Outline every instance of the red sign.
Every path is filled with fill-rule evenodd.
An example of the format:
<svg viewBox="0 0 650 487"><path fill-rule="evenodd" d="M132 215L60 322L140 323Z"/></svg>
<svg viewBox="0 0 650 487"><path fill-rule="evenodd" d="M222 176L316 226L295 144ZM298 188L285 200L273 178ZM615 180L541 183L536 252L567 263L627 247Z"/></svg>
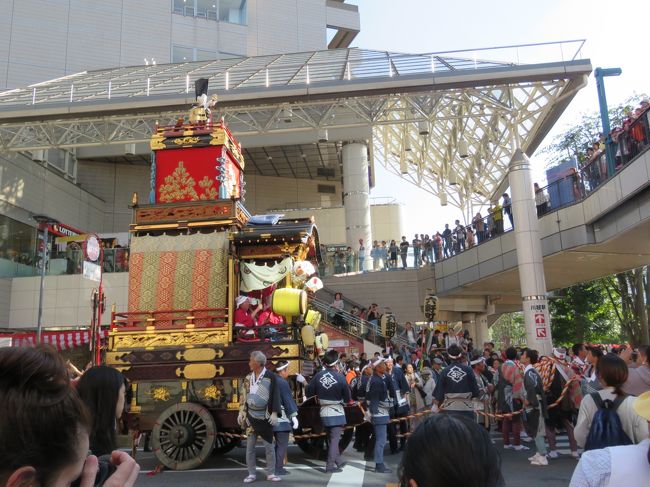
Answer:
<svg viewBox="0 0 650 487"><path fill-rule="evenodd" d="M535 313L534 317L535 321L535 324L544 325L545 325L545 317L543 313Z"/></svg>
<svg viewBox="0 0 650 487"><path fill-rule="evenodd" d="M536 328L536 334L537 338L546 338L547 336L547 331L545 327L543 328Z"/></svg>
<svg viewBox="0 0 650 487"><path fill-rule="evenodd" d="M60 223L49 225L48 232L55 235L59 237L70 237L79 235L83 233L82 231L70 226Z"/></svg>

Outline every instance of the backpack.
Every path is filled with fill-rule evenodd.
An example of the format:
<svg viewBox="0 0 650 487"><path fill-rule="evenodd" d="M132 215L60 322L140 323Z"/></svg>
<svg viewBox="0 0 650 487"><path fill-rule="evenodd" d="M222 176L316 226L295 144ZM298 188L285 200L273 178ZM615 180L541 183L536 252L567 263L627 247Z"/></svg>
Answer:
<svg viewBox="0 0 650 487"><path fill-rule="evenodd" d="M585 451L615 446L631 445L633 443L623 429L619 415L616 411L626 398L626 395L617 396L614 401L608 400L603 401L598 392L590 394L598 409L593 418L585 446Z"/></svg>

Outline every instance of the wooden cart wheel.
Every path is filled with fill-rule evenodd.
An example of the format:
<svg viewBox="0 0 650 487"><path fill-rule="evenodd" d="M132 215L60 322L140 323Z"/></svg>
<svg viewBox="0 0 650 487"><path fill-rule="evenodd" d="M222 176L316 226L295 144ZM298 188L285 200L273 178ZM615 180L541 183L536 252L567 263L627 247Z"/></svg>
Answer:
<svg viewBox="0 0 650 487"><path fill-rule="evenodd" d="M186 470L194 468L202 464L211 453L215 445L216 429L215 421L209 411L201 405L190 403L179 403L169 407L159 417L154 426L151 439L153 451L160 462L167 467L174 470Z"/></svg>
<svg viewBox="0 0 650 487"><path fill-rule="evenodd" d="M216 435L216 441L213 453L219 455L227 453L236 447L241 442L241 438L234 437L236 438L220 435ZM240 434L240 432L236 430L230 430L227 432L235 434Z"/></svg>

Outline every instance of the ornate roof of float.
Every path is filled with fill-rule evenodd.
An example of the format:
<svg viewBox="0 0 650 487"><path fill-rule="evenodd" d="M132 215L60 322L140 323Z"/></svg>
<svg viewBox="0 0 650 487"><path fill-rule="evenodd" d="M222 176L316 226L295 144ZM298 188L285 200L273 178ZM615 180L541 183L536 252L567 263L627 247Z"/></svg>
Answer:
<svg viewBox="0 0 650 487"><path fill-rule="evenodd" d="M319 138L327 154L335 151L342 141L364 139L370 141L373 161L458 207L467 208L468 203L482 204L503 190L513 141L517 138L525 153L533 153L591 72L590 60L582 58L584 40L423 54L405 54L354 48L171 64L124 67L79 73L0 93L0 149L15 151L34 151L53 147L65 149L148 142L156 123L165 124L185 115L194 98L194 81L199 78L210 78L210 92L220 95L216 116L222 116L250 154L263 154L248 167L261 174L308 177L327 162L322 150L315 150L313 161L306 148L313 146L320 149Z"/></svg>

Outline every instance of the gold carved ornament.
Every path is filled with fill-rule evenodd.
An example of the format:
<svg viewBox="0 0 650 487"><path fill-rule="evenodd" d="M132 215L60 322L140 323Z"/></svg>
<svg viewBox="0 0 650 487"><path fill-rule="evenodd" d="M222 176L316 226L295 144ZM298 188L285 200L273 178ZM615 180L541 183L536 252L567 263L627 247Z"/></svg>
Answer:
<svg viewBox="0 0 650 487"><path fill-rule="evenodd" d="M221 391L218 389L216 385L210 385L205 387L205 388L201 390L201 393L204 399L208 399L217 400L219 399L221 395Z"/></svg>
<svg viewBox="0 0 650 487"><path fill-rule="evenodd" d="M186 146L195 144L201 141L199 137L191 136L193 137L183 137L174 139L173 142L175 145L182 146Z"/></svg>
<svg viewBox="0 0 650 487"><path fill-rule="evenodd" d="M113 336L113 350L136 348L152 349L158 347L181 346L190 346L220 344L228 344L228 332L227 327L219 329L184 331L166 333L148 334L121 334Z"/></svg>
<svg viewBox="0 0 650 487"><path fill-rule="evenodd" d="M178 165L172 174L165 177L163 185L159 187L160 202L167 203L182 200L188 200L192 201L203 200L213 200L218 199L218 191L213 181L207 175L197 184L202 191L199 195L196 189L196 182L184 166L184 161L179 161Z"/></svg>
<svg viewBox="0 0 650 487"><path fill-rule="evenodd" d="M152 387L148 394L154 401L159 401L166 402L171 399L171 393L169 388L165 386L159 386L155 387Z"/></svg>

